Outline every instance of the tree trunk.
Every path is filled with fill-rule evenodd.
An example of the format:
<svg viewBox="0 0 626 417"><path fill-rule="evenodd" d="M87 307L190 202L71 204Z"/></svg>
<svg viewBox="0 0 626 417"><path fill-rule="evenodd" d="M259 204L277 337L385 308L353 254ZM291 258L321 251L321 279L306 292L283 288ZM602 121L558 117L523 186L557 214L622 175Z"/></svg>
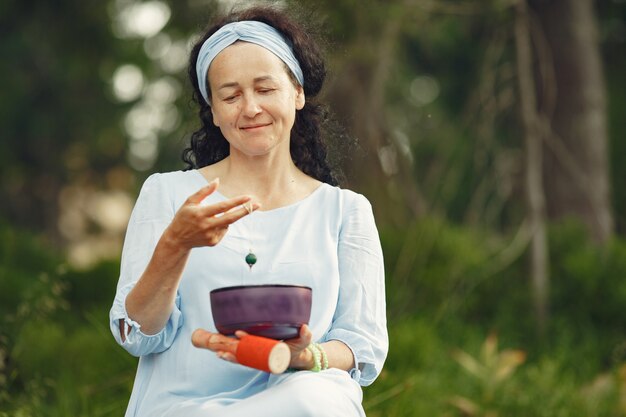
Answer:
<svg viewBox="0 0 626 417"><path fill-rule="evenodd" d="M561 0L557 1L535 0L531 2L538 16L553 66L548 72L555 75L543 80L543 92L555 89L553 104L543 102L546 125L544 131L547 150L544 160L544 184L546 192L548 216L554 220L573 215L582 220L595 240L603 243L613 234L614 222L611 209L607 151L608 143L605 85L600 54L596 20L592 0Z"/></svg>
<svg viewBox="0 0 626 417"><path fill-rule="evenodd" d="M516 6L515 17L515 36L521 115L524 131L524 144L526 161L525 170L525 186L527 205L527 215L530 227L531 237L530 246L530 265L534 311L537 322L537 328L540 334L544 333L548 319L549 269L549 262L546 231L546 220L545 197L542 181L543 171L542 166L543 154L535 91L536 89L532 66L532 51L530 38L528 9L526 0L519 0Z"/></svg>
<svg viewBox="0 0 626 417"><path fill-rule="evenodd" d="M385 111L385 95L387 84L397 59L396 47L403 22L404 14L391 12L389 7L386 15L376 17L380 25L379 36L373 35L369 26L364 26L357 37L357 45L370 45L368 52L356 56L350 56L349 61L342 63L342 67L337 76L332 81L332 87L328 88L330 99L335 105L334 109L349 127L350 133L358 139L361 151L347 160L344 168L348 174L350 187L367 195L375 206L378 221L403 227L409 222L425 213L425 203L413 175L410 163L398 149L392 138ZM380 149L390 151L392 158L393 172L386 172L381 162ZM369 12L365 9L360 12Z"/></svg>

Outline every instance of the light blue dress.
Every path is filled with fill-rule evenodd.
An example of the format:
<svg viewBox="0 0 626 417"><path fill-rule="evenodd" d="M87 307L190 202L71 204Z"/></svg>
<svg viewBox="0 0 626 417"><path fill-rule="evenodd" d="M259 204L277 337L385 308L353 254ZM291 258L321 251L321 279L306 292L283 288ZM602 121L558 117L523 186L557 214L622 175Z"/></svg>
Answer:
<svg viewBox="0 0 626 417"><path fill-rule="evenodd" d="M371 206L364 196L323 183L311 195L296 203L270 211L257 211L230 226L225 238L217 246L192 249L179 286L175 307L166 325L157 335L146 335L125 311L125 298L146 267L160 236L184 201L208 182L197 170L152 175L144 183L130 220L123 249L120 278L110 315L110 328L117 342L140 360L126 416L148 417L171 416L342 416L363 416L361 385L370 385L381 371L389 348L386 321L383 256ZM310 286L314 291L310 323L314 341L340 340L352 349L357 366L349 372L331 369L317 373L305 371L273 375L221 360L212 352L191 345L191 335L197 327L216 332L212 317L209 296L211 290L222 287L248 284L293 284ZM124 342L120 339L119 319L125 320L131 329ZM259 260L251 270L244 260L251 247ZM206 198L203 204L212 204L227 198L216 192Z"/></svg>

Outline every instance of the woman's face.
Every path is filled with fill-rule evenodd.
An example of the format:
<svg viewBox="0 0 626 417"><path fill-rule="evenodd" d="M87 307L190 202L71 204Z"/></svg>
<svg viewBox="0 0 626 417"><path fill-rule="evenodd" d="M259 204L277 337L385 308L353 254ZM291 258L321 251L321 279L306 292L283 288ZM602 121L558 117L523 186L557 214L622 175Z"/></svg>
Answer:
<svg viewBox="0 0 626 417"><path fill-rule="evenodd" d="M294 86L283 62L271 52L264 48L255 44L240 41L231 45L218 54L211 64L208 73L208 80L210 85L213 120L229 143L231 148L231 153L238 152L251 156L264 155L276 149L289 151L290 132L295 120L295 112L304 107L305 99L302 88Z"/></svg>

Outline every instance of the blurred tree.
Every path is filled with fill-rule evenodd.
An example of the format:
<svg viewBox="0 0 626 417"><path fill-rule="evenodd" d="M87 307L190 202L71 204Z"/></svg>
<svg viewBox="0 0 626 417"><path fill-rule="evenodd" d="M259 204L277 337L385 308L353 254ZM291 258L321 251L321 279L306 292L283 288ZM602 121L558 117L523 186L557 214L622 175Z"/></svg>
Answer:
<svg viewBox="0 0 626 417"><path fill-rule="evenodd" d="M600 36L602 51L602 58L607 80L609 127L609 131L611 139L610 148L611 188L613 200L616 232L622 235L626 235L626 165L624 161L626 153L626 140L623 140L626 129L626 117L624 117L624 108L626 108L626 77L624 77L624 69L626 65L626 2L617 0L599 2L595 4L598 11Z"/></svg>
<svg viewBox="0 0 626 417"><path fill-rule="evenodd" d="M325 93L342 122L359 141L360 149L346 160L345 167L349 181L346 185L357 189L371 198L380 222L402 225L425 213L425 204L406 154L398 151L394 141L387 110L389 87L397 69L402 63L399 53L402 32L413 13L407 14L407 2L401 1L386 3L373 1L365 8L358 2L348 0L340 2L319 2L317 7L323 9L322 14L327 17L326 27L332 31L332 44L329 55L332 71Z"/></svg>
<svg viewBox="0 0 626 417"><path fill-rule="evenodd" d="M520 90L520 106L525 135L527 216L529 220L531 237L529 255L535 316L542 334L546 328L549 306L549 262L546 223L546 213L557 219L573 214L583 221L596 241L605 243L613 233L613 222L609 190L605 90L595 18L591 0L551 2L530 0L539 16L539 25L535 24L535 47L542 99L540 103L535 100L537 85L531 69L531 21L525 0L517 2L515 32ZM548 152L542 152L542 140Z"/></svg>
<svg viewBox="0 0 626 417"><path fill-rule="evenodd" d="M535 89L535 82L532 69L532 53L530 35L530 19L526 1L518 1L515 10L515 32L517 64L517 76L519 83L520 108L522 123L524 129L525 169L525 185L527 205L527 215L530 232L530 272L535 316L538 324L538 330L542 335L545 331L548 319L549 265L549 260L547 239L546 204L545 192L542 181L544 171L542 165L543 161L542 138Z"/></svg>
<svg viewBox="0 0 626 417"><path fill-rule="evenodd" d="M541 85L541 114L542 134L546 147L544 180L546 189L548 215L555 220L570 215L580 218L587 226L592 236L599 242L605 242L612 235L614 226L611 204L608 156L609 142L607 127L606 89L603 65L601 59L598 26L593 0L567 0L559 1L531 0L530 3L538 18L535 27L534 43L537 54Z"/></svg>
<svg viewBox="0 0 626 417"><path fill-rule="evenodd" d="M315 10L329 45L327 49L331 72L325 93L341 120L360 141L363 151L347 163L349 186L370 196L381 223L401 226L426 213L437 213L460 223L478 224L504 231L517 226L524 217L521 195L523 150L518 126L510 0L443 2L406 0L357 2L353 0L306 2L291 0L302 7ZM60 191L69 184L101 189L121 187L132 193L150 171L182 168L179 155L187 136L197 125L184 69L186 46L218 7L229 7L234 2L213 0L181 2L118 0L78 3L67 0L54 3L37 0L26 5L15 1L1 2L0 50L13 62L0 68L4 89L0 104L3 127L0 145L0 215L17 225L60 238L58 227ZM601 240L611 222L606 162L601 155L607 139L600 122L590 124L584 134L567 121L601 120L581 115L602 113L602 78L598 74L598 41L593 39L593 8L571 2L572 11L554 19L556 2L530 1L537 16L531 28L539 85L538 104L546 149L545 183L548 212L556 217L569 213L586 218ZM122 37L118 28L131 8L148 4L168 9L169 22L157 33ZM137 97L121 100L114 93L114 78L120 67L132 66L144 83ZM133 150L145 151L156 143L157 149L145 162L137 163ZM163 86L171 96L165 106L157 106ZM624 207L624 194L618 189L616 207ZM564 47L565 42L586 42L584 47ZM585 91L592 91L595 102L582 100ZM614 163L614 181L618 181L622 169ZM588 88L574 83L596 83ZM569 20L584 19L580 25Z"/></svg>
<svg viewBox="0 0 626 417"><path fill-rule="evenodd" d="M605 91L596 30L597 23L592 1L572 2L529 1L532 7L526 21L526 63L519 62L519 36L512 31L513 6L520 3L504 1L474 2L368 2L367 9L349 1L324 3L338 48L333 48L336 77L329 90L331 100L366 150L364 155L353 160L352 177L356 187L373 196L381 221L402 224L426 212L442 212L468 220L505 229L520 223L529 244L535 309L541 323L548 319L549 265L546 231L547 215L554 220L571 214L585 222L597 241L604 242L612 235L613 225L608 172ZM443 85L439 102L427 108L422 102L412 109L411 102L420 101L429 71ZM439 110L448 121L463 116L454 128L438 124L436 132L428 129L436 121L417 122L427 111L429 120ZM407 159L402 145L395 137L399 130L409 132L412 153ZM525 189L529 208L521 210L522 204L520 189ZM521 81L520 94L511 93L511 82ZM513 116L525 107L521 118ZM526 126L526 139L519 128ZM518 40L517 49L513 46L513 37ZM530 74L529 83L521 80ZM498 217L505 222L489 220Z"/></svg>
<svg viewBox="0 0 626 417"><path fill-rule="evenodd" d="M0 100L2 127L0 148L0 218L9 219L14 226L42 234L63 246L73 239L72 234L87 236L99 233L103 226L93 219L96 208L93 204L96 191L123 191L133 195L149 169L179 169L184 132L177 129L194 115L177 111L190 100L190 93L183 89L188 39L215 9L214 1L192 6L177 3L172 9L163 1L143 2L118 0L77 2L69 0L53 2L36 0L29 2L7 1L0 6L0 53L11 58L11 63L0 67L3 90ZM61 213L69 207L73 210L66 216Z"/></svg>
<svg viewBox="0 0 626 417"><path fill-rule="evenodd" d="M9 219L16 226L38 232L45 231L48 236L58 240L58 195L63 185L73 181L86 182L96 180L100 173L123 160L124 140L115 122L123 110L112 101L106 99L107 85L103 75L111 71L114 64L114 40L109 33L109 18L105 2L60 0L56 2L38 1L23 2L13 1L4 2L0 14L0 53L11 60L0 68L3 90L0 100L0 114L2 118L2 139L0 143L0 163L2 172L0 178L0 216Z"/></svg>

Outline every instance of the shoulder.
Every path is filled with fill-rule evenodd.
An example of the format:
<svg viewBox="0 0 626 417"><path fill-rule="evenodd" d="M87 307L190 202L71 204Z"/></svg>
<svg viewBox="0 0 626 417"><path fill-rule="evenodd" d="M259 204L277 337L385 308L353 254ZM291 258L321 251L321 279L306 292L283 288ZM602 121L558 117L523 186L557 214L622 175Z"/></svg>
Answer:
<svg viewBox="0 0 626 417"><path fill-rule="evenodd" d="M188 188L196 189L203 185L204 179L198 172L194 170L183 171L175 171L158 173L154 173L147 177L142 186L141 192L150 191L164 192L171 193L171 195L184 191Z"/></svg>
<svg viewBox="0 0 626 417"><path fill-rule="evenodd" d="M178 185L182 183L191 182L197 182L202 176L195 170L186 170L188 171L176 170L178 171L162 172L153 173L148 176L144 182L144 186L157 185L167 186L170 185Z"/></svg>
<svg viewBox="0 0 626 417"><path fill-rule="evenodd" d="M324 192L332 198L336 204L335 212L340 240L346 242L351 242L361 247L370 247L371 254L377 254L380 252L378 248L379 244L378 230L372 206L368 198L362 194L349 189L325 185Z"/></svg>
<svg viewBox="0 0 626 417"><path fill-rule="evenodd" d="M333 201L340 209L344 217L355 211L363 213L372 213L372 206L369 200L364 195L350 189L343 188L323 183L320 187L325 199Z"/></svg>
<svg viewBox="0 0 626 417"><path fill-rule="evenodd" d="M177 171L158 173L154 173L147 177L143 183L140 191L137 204L149 208L159 206L164 208L167 207L171 210L175 210L180 203L181 198L184 201L188 196L204 185L202 176L196 171L191 170L189 171Z"/></svg>

